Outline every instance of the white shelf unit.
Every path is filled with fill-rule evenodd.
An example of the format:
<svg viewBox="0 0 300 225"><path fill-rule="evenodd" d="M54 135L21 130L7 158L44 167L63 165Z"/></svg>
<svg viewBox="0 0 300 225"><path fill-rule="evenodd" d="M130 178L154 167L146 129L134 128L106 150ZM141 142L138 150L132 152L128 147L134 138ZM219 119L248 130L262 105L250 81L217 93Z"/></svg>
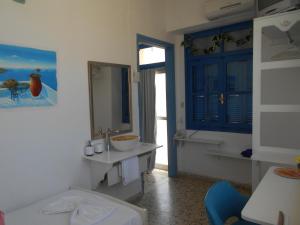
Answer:
<svg viewBox="0 0 300 225"><path fill-rule="evenodd" d="M196 143L205 144L220 145L224 143L224 141L222 140L217 139L213 139L197 138L190 138L186 137L188 138L174 138L175 141L184 142Z"/></svg>
<svg viewBox="0 0 300 225"><path fill-rule="evenodd" d="M179 137L173 139L178 142L180 142L187 143L185 142L191 143L204 144L215 145L219 147L224 143L224 141L220 139L215 139L197 138L193 138L189 137L183 138L177 138ZM235 153L226 152L222 151L210 150L212 151L203 151L204 154L216 157L229 158L229 159L242 160L246 160L251 161L251 158L243 157L242 155Z"/></svg>
<svg viewBox="0 0 300 225"><path fill-rule="evenodd" d="M254 37L253 60L253 133L252 137L253 141L253 158L252 182L254 188L262 178L254 174L262 175L261 170L256 162L265 162L277 164L282 164L295 165L294 157L300 154L300 92L299 88L300 80L300 10L254 19Z"/></svg>

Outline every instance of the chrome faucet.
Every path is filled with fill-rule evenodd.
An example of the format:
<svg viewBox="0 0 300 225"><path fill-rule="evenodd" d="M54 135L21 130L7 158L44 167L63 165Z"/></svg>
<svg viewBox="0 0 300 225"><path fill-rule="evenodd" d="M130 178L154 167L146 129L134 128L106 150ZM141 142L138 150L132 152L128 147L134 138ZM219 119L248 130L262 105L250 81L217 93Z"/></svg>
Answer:
<svg viewBox="0 0 300 225"><path fill-rule="evenodd" d="M104 132L105 136L106 148L107 151L110 151L110 143L111 145L110 141L110 137L112 134L116 134L120 132L117 130L112 130L114 129L107 128L106 132Z"/></svg>

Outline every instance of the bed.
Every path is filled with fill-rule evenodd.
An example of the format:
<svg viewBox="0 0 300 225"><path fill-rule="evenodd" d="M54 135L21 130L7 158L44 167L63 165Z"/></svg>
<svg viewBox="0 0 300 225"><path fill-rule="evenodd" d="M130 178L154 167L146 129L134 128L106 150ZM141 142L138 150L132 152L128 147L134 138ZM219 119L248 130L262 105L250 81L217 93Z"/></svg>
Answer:
<svg viewBox="0 0 300 225"><path fill-rule="evenodd" d="M72 189L52 197L39 201L28 206L6 214L5 220L7 225L70 225L70 218L73 213L61 213L57 214L47 215L42 212L43 207L54 202L59 199L72 196L77 196L84 199L89 199L95 201L101 202L103 204L113 206L115 210L114 210L112 214L100 222L93 225L147 225L147 211L144 209L135 206L128 203L103 194L96 192L89 191L78 189Z"/></svg>

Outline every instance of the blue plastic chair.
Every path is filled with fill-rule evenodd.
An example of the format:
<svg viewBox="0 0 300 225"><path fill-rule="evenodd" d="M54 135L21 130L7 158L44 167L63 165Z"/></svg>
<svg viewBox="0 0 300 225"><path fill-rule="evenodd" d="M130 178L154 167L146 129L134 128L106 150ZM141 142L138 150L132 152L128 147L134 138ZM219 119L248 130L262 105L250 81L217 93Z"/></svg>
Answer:
<svg viewBox="0 0 300 225"><path fill-rule="evenodd" d="M230 217L234 216L239 218L239 220L233 224L235 225L253 225L255 224L241 219L241 212L248 200L248 197L242 195L233 188L229 183L225 181L221 181L213 185L208 191L205 197L204 202L206 209L209 221L211 225L224 225L225 221Z"/></svg>

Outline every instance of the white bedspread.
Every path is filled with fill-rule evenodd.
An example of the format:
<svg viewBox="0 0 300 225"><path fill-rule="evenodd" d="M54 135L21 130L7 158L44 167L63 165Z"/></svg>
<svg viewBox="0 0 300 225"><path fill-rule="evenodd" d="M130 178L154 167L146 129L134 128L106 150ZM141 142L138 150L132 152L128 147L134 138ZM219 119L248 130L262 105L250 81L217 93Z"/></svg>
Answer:
<svg viewBox="0 0 300 225"><path fill-rule="evenodd" d="M65 213L50 215L45 215L40 210L48 204L57 200L63 197L72 196L79 196L89 201L93 201L110 206L115 208L114 212L108 217L106 219L95 225L143 225L142 219L139 213L132 209L126 206L119 204L99 195L93 194L88 192L76 190L71 190L53 197L40 201L29 206L15 211L7 214L5 219L6 221L6 225L70 225L70 221L71 213Z"/></svg>

